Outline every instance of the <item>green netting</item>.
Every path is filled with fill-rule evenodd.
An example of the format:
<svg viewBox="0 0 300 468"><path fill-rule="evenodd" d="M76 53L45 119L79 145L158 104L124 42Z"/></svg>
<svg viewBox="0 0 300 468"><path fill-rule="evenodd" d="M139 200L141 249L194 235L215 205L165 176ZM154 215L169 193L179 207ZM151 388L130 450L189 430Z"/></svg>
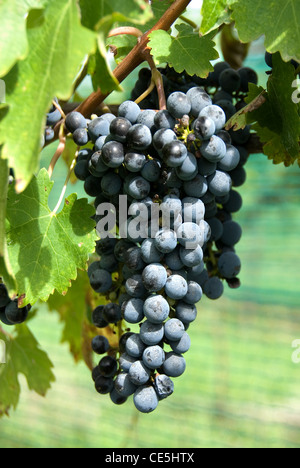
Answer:
<svg viewBox="0 0 300 468"><path fill-rule="evenodd" d="M148 415L137 414L131 402L119 408L111 404L108 397L96 395L89 372L83 364L74 364L65 345L59 344L61 328L55 313L50 315L42 309L31 325L34 332L54 363L57 380L45 400L26 390L26 384L22 381L24 389L18 409L8 418L0 420L0 447L99 447L103 448L144 447L156 448L227 447L300 447L300 364L292 363L292 342L300 337L299 293L300 289L300 256L298 247L300 236L300 171L298 167L286 169L282 166L274 166L261 155L251 156L247 169L247 182L240 191L244 200L244 207L237 217L243 228L243 238L237 248L243 262L242 289L232 291L227 289L224 298L216 302L205 300L200 304L197 321L189 328L193 346L187 356L187 372L175 381L175 394L160 405L159 410ZM264 80L263 50L260 43L256 43L247 64L261 70L261 80Z"/></svg>

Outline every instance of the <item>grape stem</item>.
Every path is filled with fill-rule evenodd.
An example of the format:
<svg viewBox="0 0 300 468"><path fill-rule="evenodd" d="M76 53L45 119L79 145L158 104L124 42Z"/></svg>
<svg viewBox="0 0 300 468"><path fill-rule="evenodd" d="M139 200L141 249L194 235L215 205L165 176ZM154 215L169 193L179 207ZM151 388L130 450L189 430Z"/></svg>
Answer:
<svg viewBox="0 0 300 468"><path fill-rule="evenodd" d="M144 99L148 97L148 95L152 92L155 87L155 83L153 79L152 79L150 84L146 91L135 100L135 103L138 104L144 100Z"/></svg>
<svg viewBox="0 0 300 468"><path fill-rule="evenodd" d="M134 36L138 38L142 36L143 36L143 32L137 28L133 27L119 27L113 29L109 32L108 37L112 37L120 35L130 35Z"/></svg>

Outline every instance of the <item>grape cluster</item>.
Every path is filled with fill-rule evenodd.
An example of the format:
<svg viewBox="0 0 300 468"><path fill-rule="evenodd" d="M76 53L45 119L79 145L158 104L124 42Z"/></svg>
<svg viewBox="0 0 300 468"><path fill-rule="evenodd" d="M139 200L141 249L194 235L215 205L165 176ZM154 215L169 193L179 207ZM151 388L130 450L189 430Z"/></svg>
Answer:
<svg viewBox="0 0 300 468"><path fill-rule="evenodd" d="M18 306L18 298L12 299L10 298L5 284L0 282L0 321L6 325L10 326L20 324L24 322L27 318L28 314L31 309L30 305L20 308Z"/></svg>
<svg viewBox="0 0 300 468"><path fill-rule="evenodd" d="M86 193L95 199L97 229L101 236L95 248L99 258L89 265L88 274L92 290L106 297L108 304L96 307L92 314L92 321L100 333L92 339L92 352L102 357L92 374L96 390L101 394L109 394L113 403L122 404L131 396L137 409L144 413L152 412L161 400L174 392L174 378L181 376L186 368L185 354L192 344L187 330L197 316L197 304L204 295L214 301L223 295L225 281L232 288L238 287L241 262L235 250L242 233L240 225L232 217L242 206L242 198L236 189L246 181L245 165L249 154L241 144L249 138L249 131L235 136L223 129L228 118L225 105L221 106L203 87L196 84L183 91L174 91L168 95L166 110L142 109L133 101L125 101L119 107L117 116L109 113L88 120L75 111L67 115L66 126L80 148L75 169L76 178L83 181ZM105 236L99 226L106 222L106 213L102 209L108 202L113 206L116 216L117 232L115 236ZM112 346L102 330L108 326L123 331L117 346ZM232 83L229 96L232 101L235 92ZM120 216L125 211L130 215L125 221ZM233 80L232 74L225 79L226 85ZM125 210L120 196L126 196ZM130 328L122 329L124 321Z"/></svg>

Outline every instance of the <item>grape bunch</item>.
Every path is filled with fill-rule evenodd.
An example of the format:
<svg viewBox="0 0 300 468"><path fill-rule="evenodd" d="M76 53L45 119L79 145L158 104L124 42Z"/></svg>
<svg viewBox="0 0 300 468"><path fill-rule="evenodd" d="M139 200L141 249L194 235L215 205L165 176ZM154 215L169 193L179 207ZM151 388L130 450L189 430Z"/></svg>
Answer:
<svg viewBox="0 0 300 468"><path fill-rule="evenodd" d="M99 394L109 394L113 403L122 404L132 395L134 404L140 412L149 413L157 407L159 402L174 392L174 378L181 376L186 368L185 354L192 344L187 330L197 317L197 304L204 295L214 301L223 295L225 279L230 287L238 287L241 262L234 249L241 236L241 227L231 218L242 206L242 199L234 187L240 186L246 180L243 166L247 159L247 152L233 145L230 134L224 130L226 115L223 109L215 103L202 87L194 86L185 93L176 90L167 98L167 109L158 111L151 109L142 110L134 101L125 101L119 107L117 117L109 113L87 120L75 110L67 116L66 126L80 147L75 170L77 178L83 181L86 193L95 199L97 229L100 237L95 249L99 258L91 263L88 270L90 284L93 290L106 298L107 304L96 307L92 314L92 321L100 333L92 339L92 351L102 357L92 373L95 388ZM98 227L107 220L102 207L115 212L117 229L113 238ZM122 331L117 348L112 346L102 330L109 326ZM120 222L124 210L119 197L125 195L128 218ZM85 147L87 139L93 148ZM76 138L79 134L84 136L83 140Z"/></svg>
<svg viewBox="0 0 300 468"><path fill-rule="evenodd" d="M10 326L20 324L26 321L28 314L32 307L29 305L20 308L18 305L18 299L16 298L12 299L9 295L5 284L0 281L0 321L4 324Z"/></svg>

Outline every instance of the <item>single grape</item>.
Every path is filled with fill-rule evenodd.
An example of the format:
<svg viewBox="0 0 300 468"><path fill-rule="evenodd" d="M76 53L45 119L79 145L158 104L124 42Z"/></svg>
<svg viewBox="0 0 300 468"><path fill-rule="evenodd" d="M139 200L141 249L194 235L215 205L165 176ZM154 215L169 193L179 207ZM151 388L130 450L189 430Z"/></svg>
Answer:
<svg viewBox="0 0 300 468"><path fill-rule="evenodd" d="M203 258L203 251L199 244L195 249L186 249L185 247L181 247L179 253L180 251L180 258L182 262L185 267L191 268L198 265L202 262Z"/></svg>
<svg viewBox="0 0 300 468"><path fill-rule="evenodd" d="M154 114L155 115L154 119L154 123L157 129L174 129L176 122L175 118L172 116L168 110L161 110Z"/></svg>
<svg viewBox="0 0 300 468"><path fill-rule="evenodd" d="M163 258L164 254L158 250L155 243L155 239L153 239L149 238L144 240L141 246L141 255L143 260L146 264L159 263Z"/></svg>
<svg viewBox="0 0 300 468"><path fill-rule="evenodd" d="M189 90L186 94L191 104L191 113L194 117L198 117L200 112L206 107L210 105L212 105L212 101L209 95L201 88L197 87L194 87L189 89Z"/></svg>
<svg viewBox="0 0 300 468"><path fill-rule="evenodd" d="M195 178L190 181L185 181L184 184L184 189L185 193L187 196L200 198L204 196L208 189L208 186L206 178L199 174L195 176Z"/></svg>
<svg viewBox="0 0 300 468"><path fill-rule="evenodd" d="M223 109L216 105L211 105L206 107L200 112L199 117L205 116L208 117L214 121L216 129L216 132L220 131L225 125L226 121L226 116L223 110Z"/></svg>
<svg viewBox="0 0 300 468"><path fill-rule="evenodd" d="M221 240L225 245L229 246L233 246L239 242L241 238L242 234L242 229L239 223L235 222L237 221L229 220L231 221L226 221L223 225L223 233L221 239Z"/></svg>
<svg viewBox="0 0 300 468"><path fill-rule="evenodd" d="M190 305L192 305L196 304L201 300L203 293L201 286L198 283L194 281L189 281L188 284L188 290L186 295L183 299L183 301Z"/></svg>
<svg viewBox="0 0 300 468"><path fill-rule="evenodd" d="M148 321L154 324L160 324L165 321L168 317L170 311L170 307L168 303L164 297L160 295L155 295L147 298L143 306L144 314Z"/></svg>
<svg viewBox="0 0 300 468"><path fill-rule="evenodd" d="M118 113L119 117L122 117L128 120L133 124L135 124L136 123L138 118L141 113L141 110L138 104L137 104L133 101L127 100L120 104L120 105L118 109Z"/></svg>
<svg viewBox="0 0 300 468"><path fill-rule="evenodd" d="M126 349L127 354L137 359L141 358L143 354L143 352L146 347L146 346L142 341L139 334L137 333L133 333L126 341L125 349Z"/></svg>
<svg viewBox="0 0 300 468"><path fill-rule="evenodd" d="M201 116L196 119L193 124L193 130L195 135L197 139L207 140L211 138L214 134L216 130L216 126L214 121L209 117L205 116Z"/></svg>
<svg viewBox="0 0 300 468"><path fill-rule="evenodd" d="M108 322L104 319L103 313L104 307L103 305L100 305L93 310L92 315L92 323L98 328L104 328L108 326Z"/></svg>
<svg viewBox="0 0 300 468"><path fill-rule="evenodd" d="M127 169L131 172L140 172L145 164L147 160L145 155L141 153L133 152L127 152L125 156L124 162Z"/></svg>
<svg viewBox="0 0 300 468"><path fill-rule="evenodd" d="M197 315L197 309L194 304L188 304L183 301L181 301L177 304L176 309L176 318L177 318L183 322L184 324L188 324L192 322L196 319Z"/></svg>
<svg viewBox="0 0 300 468"><path fill-rule="evenodd" d="M238 165L240 161L240 154L238 150L238 149L231 145L226 145L226 154L218 164L218 169L222 171L228 172L234 170Z"/></svg>
<svg viewBox="0 0 300 468"><path fill-rule="evenodd" d="M188 351L189 351L191 345L191 341L190 337L187 332L184 332L184 333L180 339L175 341L169 341L169 345L171 346L173 352L180 355L185 353Z"/></svg>
<svg viewBox="0 0 300 468"><path fill-rule="evenodd" d="M141 200L145 198L149 195L151 188L150 184L147 180L140 176L136 176L128 181L128 183L126 187L128 195L129 195L136 200Z"/></svg>
<svg viewBox="0 0 300 468"><path fill-rule="evenodd" d="M167 279L167 274L166 270L162 264L156 263L152 263L154 264L147 265L143 271L142 275L145 288L150 292L157 292L161 290L165 286Z"/></svg>
<svg viewBox="0 0 300 468"><path fill-rule="evenodd" d="M111 392L113 388L114 384L114 382L112 378L108 378L101 375L102 376L97 377L95 384L96 391L100 394L107 394Z"/></svg>
<svg viewBox="0 0 300 468"><path fill-rule="evenodd" d="M222 276L227 279L235 278L240 272L241 270L241 262L239 257L233 252L224 252L220 257L218 261L218 268Z"/></svg>
<svg viewBox="0 0 300 468"><path fill-rule="evenodd" d="M223 140L215 135L214 135L208 140L203 142L203 143L200 148L200 151L203 157L207 159L209 161L213 163L215 163L221 161L226 155L226 146Z"/></svg>
<svg viewBox="0 0 300 468"><path fill-rule="evenodd" d="M185 331L185 327L183 323L179 319L175 318L170 318L164 325L164 333L167 340L175 341L180 339L183 335Z"/></svg>
<svg viewBox="0 0 300 468"><path fill-rule="evenodd" d="M87 122L84 116L80 113L76 111L73 111L66 116L65 124L69 132L74 133L76 129L83 128L87 128Z"/></svg>
<svg viewBox="0 0 300 468"><path fill-rule="evenodd" d="M216 196L223 196L229 193L231 189L232 185L232 182L230 177L228 173L221 171L217 170L215 173L207 178L209 190L212 193Z"/></svg>
<svg viewBox="0 0 300 468"><path fill-rule="evenodd" d="M111 122L110 127L110 134L113 138L116 141L120 141L118 142L124 143L126 142L127 136L129 130L132 126L131 122L127 119L123 117L117 117Z"/></svg>
<svg viewBox="0 0 300 468"><path fill-rule="evenodd" d="M142 323L142 324L140 328L140 337L144 344L148 346L159 344L163 338L164 334L164 327L163 323L155 324L147 320Z"/></svg>
<svg viewBox="0 0 300 468"><path fill-rule="evenodd" d="M112 281L111 274L105 270L101 269L96 269L90 276L90 283L92 288L98 293L102 293L106 292L110 289L112 285Z"/></svg>
<svg viewBox="0 0 300 468"><path fill-rule="evenodd" d="M110 347L108 339L104 336L98 335L92 339L92 350L97 354L103 354L107 352L108 351Z"/></svg>
<svg viewBox="0 0 300 468"><path fill-rule="evenodd" d="M174 391L174 384L168 375L162 374L156 376L154 383L154 387L158 396L159 400L160 400L164 399L171 395Z"/></svg>
<svg viewBox="0 0 300 468"><path fill-rule="evenodd" d="M102 375L108 378L114 377L118 369L118 364L116 359L108 355L102 358L99 363L98 367L101 374Z"/></svg>
<svg viewBox="0 0 300 468"><path fill-rule="evenodd" d="M133 399L134 404L138 411L139 411L143 413L149 413L153 411L157 408L158 404L158 397L153 387L154 386L145 385L140 387L135 391Z"/></svg>
<svg viewBox="0 0 300 468"><path fill-rule="evenodd" d="M157 249L158 250L163 253L166 254L171 252L176 248L177 244L177 238L176 234L173 230L164 228L158 231L155 237L155 245Z"/></svg>
<svg viewBox="0 0 300 468"><path fill-rule="evenodd" d="M151 159L152 160L148 160L141 170L141 176L146 180L152 183L156 182L160 179L161 171L161 165L157 160Z"/></svg>
<svg viewBox="0 0 300 468"><path fill-rule="evenodd" d="M119 394L115 388L113 388L110 392L110 398L113 403L117 405L119 405L123 404L127 401L127 397L124 397Z"/></svg>
<svg viewBox="0 0 300 468"><path fill-rule="evenodd" d="M131 276L126 280L125 286L127 294L135 298L143 298L147 293L147 292L144 286L142 278L142 275L138 274L135 274Z"/></svg>
<svg viewBox="0 0 300 468"><path fill-rule="evenodd" d="M150 130L146 125L140 124L135 124L128 130L127 137L127 143L130 148L137 150L145 150L151 145L152 141L152 135Z"/></svg>
<svg viewBox="0 0 300 468"><path fill-rule="evenodd" d="M179 228L177 231L177 235L179 243L184 247L190 249L194 249L199 245L203 245L203 233L200 228L196 223L190 222L184 222Z"/></svg>
<svg viewBox="0 0 300 468"><path fill-rule="evenodd" d="M163 349L159 346L157 345L153 345L155 346L150 346L146 347L143 353L142 357L144 365L148 368L153 370L156 369L160 368L162 366L165 359L165 353Z"/></svg>
<svg viewBox="0 0 300 468"><path fill-rule="evenodd" d="M166 282L165 287L165 292L169 298L176 300L182 299L186 294L188 289L186 280L179 275L174 274L170 276L169 276Z"/></svg>
<svg viewBox="0 0 300 468"><path fill-rule="evenodd" d="M105 144L102 149L102 160L104 164L110 168L117 168L121 166L121 165L124 161L124 148L122 144L122 143L115 141L110 141Z"/></svg>
<svg viewBox="0 0 300 468"><path fill-rule="evenodd" d="M203 287L203 291L206 296L210 299L214 300L219 299L222 295L224 291L224 286L222 281L217 277L211 277L204 283Z"/></svg>
<svg viewBox="0 0 300 468"><path fill-rule="evenodd" d="M241 77L239 73L235 70L231 68L226 68L220 75L219 79L219 83L221 87L224 91L229 93L231 94L239 90L241 83Z"/></svg>
<svg viewBox="0 0 300 468"><path fill-rule="evenodd" d="M139 114L137 121L138 124L141 124L146 126L150 129L151 133L154 133L156 130L154 119L156 115L156 111L151 109L146 109Z"/></svg>
<svg viewBox="0 0 300 468"><path fill-rule="evenodd" d="M168 254L165 255L164 260L167 266L172 270L178 270L182 269L184 265L181 260L180 255L180 249L178 246L177 248Z"/></svg>
<svg viewBox="0 0 300 468"><path fill-rule="evenodd" d="M134 393L136 391L137 387L131 380L128 372L123 372L119 374L118 375L114 383L114 387L120 396L124 397L128 397Z"/></svg>
<svg viewBox="0 0 300 468"><path fill-rule="evenodd" d="M133 362L129 370L129 374L131 382L137 386L143 385L147 383L150 377L151 371L144 363L144 362L140 360L136 360L138 361Z"/></svg>
<svg viewBox="0 0 300 468"><path fill-rule="evenodd" d="M136 363L136 359L134 357L130 356L125 352L123 352L120 356L119 361L119 365L121 370L125 372L129 372L130 368L135 361Z"/></svg>
<svg viewBox="0 0 300 468"><path fill-rule="evenodd" d="M165 360L162 367L165 374L170 377L178 377L183 374L186 368L186 363L185 358L181 355L172 351L165 354Z"/></svg>
<svg viewBox="0 0 300 468"><path fill-rule="evenodd" d="M29 312L31 308L30 304L24 307L18 307L18 299L16 299L11 301L6 305L5 309L5 313L7 320L11 323L16 324L20 324L26 321Z"/></svg>
<svg viewBox="0 0 300 468"><path fill-rule="evenodd" d="M187 181L194 179L198 173L198 166L196 157L191 153L189 152L188 151L187 156L182 164L178 167L176 167L176 173L180 180Z"/></svg>
<svg viewBox="0 0 300 468"><path fill-rule="evenodd" d="M138 323L142 321L144 317L144 311L143 309L144 305L144 301L141 299L137 298L133 298L123 303L122 308L122 313L124 320L125 320L129 323L133 324Z"/></svg>
<svg viewBox="0 0 300 468"><path fill-rule="evenodd" d="M177 119L181 119L184 115L188 115L190 113L191 109L191 103L188 97L183 93L178 91L178 92L171 93L167 100L167 109L172 116Z"/></svg>
<svg viewBox="0 0 300 468"><path fill-rule="evenodd" d="M187 156L187 149L183 142L176 140L177 141L174 140L170 142L165 144L162 149L162 157L167 166L172 167L178 167L182 165Z"/></svg>
<svg viewBox="0 0 300 468"><path fill-rule="evenodd" d="M122 186L122 179L115 173L108 172L108 173L103 176L101 182L101 187L103 191L103 193L109 196L111 196L119 194Z"/></svg>
<svg viewBox="0 0 300 468"><path fill-rule="evenodd" d="M118 304L112 303L108 304L106 304L103 309L103 317L106 322L111 323L115 323L115 324L121 320L122 316L121 312L121 308Z"/></svg>

